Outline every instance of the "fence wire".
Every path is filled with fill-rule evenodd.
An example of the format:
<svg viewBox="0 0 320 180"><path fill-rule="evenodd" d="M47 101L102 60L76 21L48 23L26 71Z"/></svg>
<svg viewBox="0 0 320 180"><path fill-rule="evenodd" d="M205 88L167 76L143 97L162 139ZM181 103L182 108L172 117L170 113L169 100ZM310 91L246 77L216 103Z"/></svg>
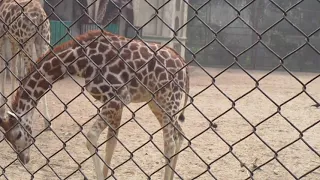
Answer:
<svg viewBox="0 0 320 180"><path fill-rule="evenodd" d="M174 171L176 179L229 179L268 179L267 174L272 173L277 177L277 172L272 171L259 178L260 173L276 163L276 168L280 168L285 171L286 176L280 176L291 179L312 179L320 176L320 149L318 133L320 120L315 120L302 128L289 117L283 113L284 107L298 98L304 95L313 101L316 107L320 106L316 99L308 91L308 86L316 82L318 75L305 82L287 67L286 60L306 47L310 48L317 54L312 57L318 60L320 53L316 46L311 43L311 39L319 32L320 26L307 33L302 30L288 16L292 11L298 9L304 0L296 1L285 8L279 1L271 0L261 1L251 0L243 1L241 8L235 5L238 1L221 0L216 4L210 0L204 1L170 0L158 2L149 0L109 0L105 5L107 18L101 18L95 19L90 13L90 9L94 8L99 1L86 1L74 0L73 4L74 8L81 9L81 14L70 21L60 18L55 9L66 4L61 4L68 0L54 1L45 0L44 5L48 19L60 23L59 25L64 31L57 42L47 42L51 49L68 40L77 42L72 32L75 27L81 26L80 35L91 29L118 31L117 27L112 29L110 27L120 22L116 19L123 19L126 25L124 36L130 38L129 43L135 39L139 39L146 44L144 34L150 23L156 19L158 23L170 30L173 34L162 43L160 47L169 46L174 42L180 44L181 48L176 48L179 54L185 49L187 66L199 69L210 79L210 84L189 94L189 100L186 106L181 108L186 110L186 121L191 121L193 125L200 122L196 119L191 119L192 115L187 113L192 107L205 121L201 130L198 131L181 123L182 129L189 128L184 133L184 145L177 154L180 154L177 167ZM59 106L63 110L46 121L52 123L65 120L60 117L64 114L76 125L63 128L53 126L50 136L45 129L39 131L38 135L33 135L33 143L29 146L36 149L38 156L31 154L31 159L45 158L45 162L35 168L19 163L19 159L11 154L15 149L4 136L8 133L1 129L3 135L0 140L1 149L0 164L0 179L8 179L12 176L19 179L37 179L40 173L46 178L50 170L52 179L91 179L95 177L92 163L88 167L85 163L90 163L94 154L81 155L85 158L78 158L69 145L80 136L88 139L84 127L98 117L102 106L97 104L85 91L85 87L67 71L68 77L82 90L77 94L68 94L68 89L61 90L69 97L74 96L66 102L55 89L71 88L67 85L53 85L47 93L51 93L53 97L48 102L48 107ZM123 138L116 137L119 146L124 149L120 152L125 153L115 165L103 164L111 170L107 178L122 179L118 177L139 179L142 177L148 179L158 179L158 173L164 170L166 163L153 162L152 165L144 164L136 159L141 150L149 147L151 143L154 149L142 155L142 159L153 153L165 156L162 149L154 139L165 127L153 129L151 132L137 116L151 100L132 110L129 106L123 105L133 116L119 126L120 131L131 123L137 124L136 128L140 128L141 134L147 134L147 141L141 141L136 139L141 136L136 134L135 140L140 143L134 148L128 148L124 142L128 133L132 136L131 132L124 132ZM298 83L301 88L299 92L280 103L265 92L261 85L265 79L276 73L280 68ZM282 56L264 40L267 33L284 21L304 38L303 42L286 54ZM267 98L277 110L256 124L246 117L247 112L238 107L239 102L251 95L254 91L258 91L263 98ZM258 46L262 47L277 60L277 64L259 78L257 78L242 64L241 57ZM230 70L235 68L244 73L254 82L254 86L236 98L231 97L217 82L218 79ZM225 44L226 41L219 39L220 35L236 21L243 23L247 29L251 30L255 39L245 49L235 52ZM282 16L269 26L263 30L256 27L243 16L246 11L262 2L266 3L281 12ZM276 116L281 117L290 129L290 133L298 133L298 137L290 137L289 141L276 148L272 144L269 139L259 133L259 128L269 123ZM225 128L220 125L219 119L232 111L240 116L244 125L250 127L251 131L233 142L219 129ZM218 28L212 27L199 13L211 3L219 7L223 3L236 14L234 18ZM212 88L218 91L230 104L228 108L214 117L209 117L206 109L194 101L204 94L210 92ZM228 54L228 63L215 75L205 66L201 63L202 53L208 49L214 43L219 45L221 51ZM235 149L253 137L257 139L257 144L262 143L264 148L272 152L272 156L260 154L262 158L256 163L249 164ZM189 47L190 43L184 43L179 34L184 28L188 30L193 27L189 25L195 20L199 21L206 30L205 38L210 36L203 45L195 50ZM297 143L304 144L313 157L302 162L305 167L298 172L294 168L294 161L289 162L284 158L290 156L289 149L295 147ZM168 6L178 8L171 4L180 3L179 8L189 12L189 16L182 24L175 28L165 20L162 11ZM219 148L213 144L209 147L199 150L197 139L210 131L211 136L201 142L206 143L216 138L228 149L222 149L213 158L206 158L212 154L204 149L212 149ZM28 76L22 77L13 70L10 64L18 53L16 53L10 59L1 54L2 67L0 67L0 73L6 73L21 85ZM140 18L135 13L145 13L135 10L135 3L145 3L154 11L153 15L145 22L136 27L134 18ZM83 111L92 108L98 112L87 117L85 121L79 122L79 117L69 110L74 103L84 107ZM17 91L17 86L12 92L6 93L2 90L1 95L4 100L0 106L14 112L10 102ZM7 35L15 40L17 36L10 31L11 25L1 18L1 40ZM48 143L57 138L59 143L52 154L48 156L48 149L39 146L39 141ZM118 174L117 171L128 164L135 167L137 172L143 175L137 178L123 170ZM15 3L22 8L21 16L28 14L23 10L30 2L13 0L0 2L0 7L7 3ZM215 171L223 160L227 162L229 158L236 160L240 170L234 166L225 166L223 170ZM185 153L190 153L199 160L200 166L184 160ZM64 161L54 164L50 161L61 154L65 154ZM34 107L41 118L47 118L44 112L38 107ZM74 163L76 167L70 170L63 165L67 163ZM96 147L96 151L100 150L105 143L111 139L106 139ZM212 100L207 98L205 103L219 103L213 95ZM306 138L307 134L313 131L317 132L312 136L313 142ZM245 155L250 156L255 153L248 151L252 148L249 144ZM2 82L6 88L11 87L10 81L6 80ZM25 54L25 44L19 42L21 47L20 52ZM80 98L86 99L87 104L77 104ZM37 66L30 55L26 55L33 66ZM86 152L85 144L75 143L81 148ZM51 27L51 34L58 34L58 30ZM196 167L205 167L193 171L189 166ZM38 26L37 34L43 23L37 24L33 26ZM198 38L189 34L187 39ZM211 56L207 53L206 58L210 60ZM265 12L255 12L254 16ZM191 91L196 83L191 83ZM99 159L103 161L103 156L98 155ZM234 170L233 176L227 173ZM200 27L194 26L197 32ZM153 167L152 172L147 166ZM50 103L55 98L55 104ZM228 16L228 14L221 14L221 16ZM8 46L2 42L1 46ZM59 166L64 169L58 171ZM186 175L189 171L193 175ZM218 149L211 151L217 153ZM223 37L228 41L228 36ZM12 23L17 19L11 19ZM193 78L192 72L189 78ZM86 86L91 82L85 82ZM87 47L83 47L84 52ZM21 170L24 174L20 175ZM31 164L35 161L31 160Z"/></svg>

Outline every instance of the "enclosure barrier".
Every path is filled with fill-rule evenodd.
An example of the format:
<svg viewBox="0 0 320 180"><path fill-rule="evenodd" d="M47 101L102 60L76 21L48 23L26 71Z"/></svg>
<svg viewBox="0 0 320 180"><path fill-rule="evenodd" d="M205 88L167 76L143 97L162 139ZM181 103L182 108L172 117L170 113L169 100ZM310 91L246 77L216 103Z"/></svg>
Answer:
<svg viewBox="0 0 320 180"><path fill-rule="evenodd" d="M170 40L161 44L161 46L171 46L172 41L178 42L185 51L186 63L190 68L189 74L191 81L188 102L181 110L185 109L185 123L180 123L184 133L184 145L178 153L179 159L174 174L177 179L318 179L320 175L320 149L319 132L320 120L315 118L320 112L315 109L319 106L318 100L309 91L310 86L317 83L318 74L307 80L303 80L287 66L291 57L307 48L313 53L312 58L320 60L320 52L310 39L315 38L318 44L320 24L316 24L312 31L306 32L294 22L290 15L294 12L301 16L293 16L301 19L305 1L288 2L271 0L234 1L230 0L211 1L207 0L171 0L158 2L145 0L110 0L109 3L114 3L120 12L113 19L122 18L130 28L130 42L134 39L144 41L142 34L152 32L147 29L149 24L159 24L172 32ZM16 156L15 149L6 137L6 132L0 127L0 179L96 179L93 164L85 146L86 134L85 128L100 112L99 105L86 94L83 86L77 78L70 77L67 84L53 85L47 93L49 112L56 115L47 120L54 125L52 131L48 132L41 128L43 122L37 120L34 127L38 132L34 137L29 164L23 165ZM156 122L156 118L145 113L138 115L147 104L143 104L134 110L126 106L127 118L120 127L121 138L117 138L118 144L122 149L115 152L117 156L109 170L109 179L161 179L166 164L156 159L165 156L162 147L158 145L157 135L163 130L155 122L152 126L143 124L149 121ZM282 102L269 94L261 84L280 70L301 88ZM80 17L75 17L73 21L58 21L50 20L51 30L51 48L70 40L75 40L70 29L80 18L89 16L89 7L93 8L98 1L84 5L78 0L74 2L85 9ZM276 33L269 35L267 34L282 23L286 23L286 28L290 28L302 37L299 45L292 48L285 54L278 53L280 48L289 48L285 43L278 47L268 42L279 39L279 37L289 38L286 34ZM246 75L252 85L237 97L231 96L227 91L234 88L235 80L229 79L229 86L221 87L220 81L231 69ZM137 8L139 3L145 3L154 12L150 19L138 26L131 24L125 15L121 14L128 5ZM234 23L239 23L246 27L244 33L250 30L248 46L242 49L235 43L231 46L226 45L229 41L235 27L225 32ZM119 35L119 25L110 23L105 26L96 26L96 20L92 16L88 17L93 23L83 23L80 30L82 34L94 29L105 29ZM170 10L179 8L176 14L184 10L189 12L183 23L174 28L168 22L173 16L168 18L165 10L168 5ZM250 111L239 108L239 104L247 98L251 98L246 106L260 106L256 109L267 109L268 115L256 122ZM305 108L307 118L301 118L286 114L286 106L302 96L307 98L303 108L299 108L300 104L289 106L296 109L289 112L299 111ZM0 92L5 101L0 107L15 113L11 106L11 99L17 91L17 86L13 92L7 90L11 88L10 80L5 80L5 92ZM272 58L273 64L266 59L264 63L268 64L259 78L250 70L259 68L255 63L262 51ZM1 55L2 67L0 67L0 74L7 72L22 85L24 78L14 74L10 64L12 59ZM259 17L267 14L271 8L280 15L264 28L258 27L263 22ZM201 80L192 69L199 69L209 80L207 84L198 86ZM283 92L277 78L268 87ZM35 107L37 115L33 119L45 118L42 107ZM241 123L231 118L222 119L231 112L235 113ZM49 0L45 0L53 10L58 7L64 0L51 4ZM178 33L187 28L187 43L182 43L183 36ZM316 7L320 12L320 1L316 0L308 7ZM213 73L208 66L219 66L218 72ZM220 25L212 23L214 18L224 20ZM200 102L196 100L207 93L209 97ZM220 16L210 17L212 12L222 12ZM269 104L257 105L263 98ZM226 100L229 107L219 109ZM76 95L73 88L81 88L80 93ZM272 133L284 135L272 139ZM104 149L105 140L96 149ZM248 129L242 130L241 126L231 125L239 123ZM270 132L269 136L261 135L262 131ZM256 92L260 95L254 98L250 95ZM132 28L136 30L137 35L132 36ZM233 12L233 17L222 13ZM225 61L216 62L219 56ZM52 145L53 140L58 141L57 145ZM5 26L12 27L1 19ZM233 128L225 132L228 125ZM218 51L212 45L219 46ZM104 155L99 155L99 159L103 159ZM57 163L57 156L62 156ZM252 162L251 157L258 157ZM72 112L76 106L78 111ZM86 114L92 113L96 110L97 114ZM291 120L298 118L299 122ZM152 151L147 150L152 145ZM135 14L135 18L142 17ZM60 96L57 89L61 89ZM140 8L137 13L143 12ZM22 8L22 4L17 3ZM127 128L125 132L121 130ZM259 146L259 150L254 149ZM11 32L3 28L7 32Z"/></svg>

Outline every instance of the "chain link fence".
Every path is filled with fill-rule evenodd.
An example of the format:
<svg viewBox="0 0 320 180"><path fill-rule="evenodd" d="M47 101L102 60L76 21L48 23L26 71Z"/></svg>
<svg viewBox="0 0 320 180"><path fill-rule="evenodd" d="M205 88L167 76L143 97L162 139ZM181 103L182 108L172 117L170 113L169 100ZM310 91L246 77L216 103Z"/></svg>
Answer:
<svg viewBox="0 0 320 180"><path fill-rule="evenodd" d="M47 42L51 50L67 41L76 41L76 37L94 29L103 29L130 39L129 41L140 40L145 43L153 43L174 48L184 59L190 70L190 89L188 104L180 109L185 109L185 122L180 124L184 132L183 141L173 179L320 179L320 114L318 109L320 96L319 91L319 60L320 1L240 0L74 0L43 0L42 2L47 18L43 21L50 21L51 42ZM97 179L92 160L93 155L86 149L87 134L94 121L99 115L103 104L95 100L85 89L84 78L71 76L55 83L45 95L48 106L49 120L42 100L35 108L30 162L26 164L21 163L13 146L7 137L9 132L0 127L0 179ZM162 128L147 106L148 102L131 104L124 107L116 148L111 164L107 165L110 170L106 179L163 179L164 170L167 164L164 157ZM15 40L24 33L11 34L19 27L13 27L16 16L7 23L5 12L12 12L8 9L1 12L1 47L12 49L13 53L9 58L2 50L0 73L8 76L1 80L3 87L0 91L3 100L0 105L0 115L5 116L3 109L14 112L12 100L27 76L23 76L23 63L13 61L18 54L8 41L3 40L8 36ZM9 8L8 4L13 3L21 9L20 16L28 17L28 0L0 1L0 8ZM98 142L97 152L99 159L103 161L105 145L109 140L107 132L103 132ZM24 60L36 65L33 56L26 53L25 44L20 42L18 49ZM43 123L49 121L52 126L51 131L46 131ZM39 32L44 23L33 23Z"/></svg>

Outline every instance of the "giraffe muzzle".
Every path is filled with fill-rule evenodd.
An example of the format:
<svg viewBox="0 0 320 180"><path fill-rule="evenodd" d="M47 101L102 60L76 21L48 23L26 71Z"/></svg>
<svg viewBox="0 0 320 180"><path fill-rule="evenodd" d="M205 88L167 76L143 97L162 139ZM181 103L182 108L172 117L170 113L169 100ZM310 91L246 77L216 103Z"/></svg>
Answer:
<svg viewBox="0 0 320 180"><path fill-rule="evenodd" d="M30 156L25 153L20 153L18 156L19 159L23 165L27 165L25 164L29 163L30 159Z"/></svg>

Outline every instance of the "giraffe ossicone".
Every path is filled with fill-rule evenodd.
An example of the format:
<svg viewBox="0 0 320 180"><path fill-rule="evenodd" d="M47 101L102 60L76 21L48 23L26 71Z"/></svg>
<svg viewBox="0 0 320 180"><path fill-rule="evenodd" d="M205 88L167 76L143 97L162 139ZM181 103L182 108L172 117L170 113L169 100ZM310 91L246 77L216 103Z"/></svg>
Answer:
<svg viewBox="0 0 320 180"><path fill-rule="evenodd" d="M109 166L117 143L117 138L124 104L147 102L163 130L164 152L168 164L165 168L164 180L173 179L174 174L172 170L176 167L178 155L183 141L183 132L179 120L184 121L184 109L179 113L179 119L176 115L180 110L182 105L185 107L188 99L189 87L189 76L184 59L175 51L168 47L162 47L154 43L147 43L137 40L131 40L105 31L95 30L76 37L76 41L71 40L53 49L54 54L50 51L37 60L38 67L29 70L29 76L23 80L22 86L17 92L12 105L13 113L20 117L19 126L11 127L17 120L12 116L0 124L6 130L11 129L6 136L10 143L21 150L29 146L32 142L32 130L31 126L33 109L40 97L57 82L70 74L84 78L85 82L84 88L96 99L105 104L101 107L100 115L87 134L88 141L86 145L93 159L94 169L99 180L106 178L109 170L107 166L101 167L101 161L95 153L98 145L98 139L103 130L108 129L105 156L104 160ZM22 162L27 164L30 158L29 147L26 152L20 157Z"/></svg>

